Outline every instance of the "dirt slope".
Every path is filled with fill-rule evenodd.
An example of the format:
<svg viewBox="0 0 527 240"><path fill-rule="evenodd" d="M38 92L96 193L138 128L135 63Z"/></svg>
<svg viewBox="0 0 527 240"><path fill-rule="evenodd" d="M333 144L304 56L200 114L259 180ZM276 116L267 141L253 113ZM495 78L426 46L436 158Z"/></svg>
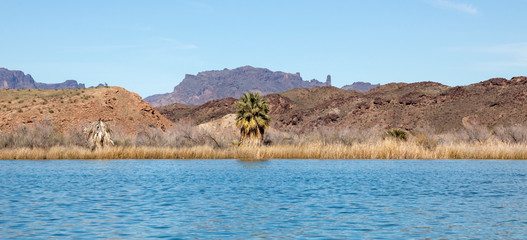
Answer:
<svg viewBox="0 0 527 240"><path fill-rule="evenodd" d="M91 122L101 118L124 133L136 133L143 128L152 127L164 129L172 126L172 122L161 115L138 95L119 87L100 87L98 88L50 90L27 89L9 90L0 90L0 131L11 131L18 128L22 125L31 125L45 121L49 122L59 130L63 132L81 128Z"/></svg>

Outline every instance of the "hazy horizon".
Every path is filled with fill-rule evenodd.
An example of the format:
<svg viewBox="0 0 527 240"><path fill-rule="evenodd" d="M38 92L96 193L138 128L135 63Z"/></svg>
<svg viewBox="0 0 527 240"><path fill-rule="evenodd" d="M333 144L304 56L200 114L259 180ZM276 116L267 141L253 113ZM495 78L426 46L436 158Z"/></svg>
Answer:
<svg viewBox="0 0 527 240"><path fill-rule="evenodd" d="M105 83L121 86L144 97L171 91L186 75L211 70L232 69L247 65L292 73L300 72L303 79L325 81L327 75L331 73L333 85L338 87L360 81L374 83L433 81L452 86L469 84L495 77L509 78L526 74L527 60L527 34L523 29L523 11L527 6L527 2L517 1L498 2L494 1L428 0L348 2L286 1L247 2L243 1L159 1L153 2L131 1L99 1L81 2L59 1L24 1L0 0L5 10L1 17L0 66L30 74L39 82L52 83L73 79L90 86Z"/></svg>

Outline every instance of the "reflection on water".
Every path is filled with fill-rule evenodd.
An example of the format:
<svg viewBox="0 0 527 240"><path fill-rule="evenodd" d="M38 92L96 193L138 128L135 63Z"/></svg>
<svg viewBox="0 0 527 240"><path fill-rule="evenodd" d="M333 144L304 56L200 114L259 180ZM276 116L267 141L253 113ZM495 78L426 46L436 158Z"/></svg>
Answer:
<svg viewBox="0 0 527 240"><path fill-rule="evenodd" d="M262 168L266 167L269 163L269 160L265 159L238 159L237 161L245 168Z"/></svg>
<svg viewBox="0 0 527 240"><path fill-rule="evenodd" d="M100 161L60 161L0 161L0 238L36 238L47 239L72 237L81 238L214 238L233 238L237 239L256 238L347 238L363 239L368 238L436 238L527 239L527 161L450 161L286 160L247 161L243 160L128 160Z"/></svg>

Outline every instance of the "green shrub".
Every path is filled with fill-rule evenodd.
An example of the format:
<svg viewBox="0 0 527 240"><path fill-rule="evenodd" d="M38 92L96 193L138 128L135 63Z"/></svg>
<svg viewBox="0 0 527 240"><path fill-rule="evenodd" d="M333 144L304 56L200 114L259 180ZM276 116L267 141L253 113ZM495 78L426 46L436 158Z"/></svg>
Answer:
<svg viewBox="0 0 527 240"><path fill-rule="evenodd" d="M400 129L391 129L387 131L386 130L385 135L388 137L392 137L398 140L406 141L408 138L408 133L406 130Z"/></svg>

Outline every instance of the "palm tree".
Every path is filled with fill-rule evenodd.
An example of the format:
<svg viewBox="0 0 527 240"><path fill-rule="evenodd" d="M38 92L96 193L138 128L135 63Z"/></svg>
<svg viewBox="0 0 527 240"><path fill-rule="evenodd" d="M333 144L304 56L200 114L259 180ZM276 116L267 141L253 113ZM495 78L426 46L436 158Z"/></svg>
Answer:
<svg viewBox="0 0 527 240"><path fill-rule="evenodd" d="M242 143L246 143L258 145L262 142L265 131L269 126L270 122L270 119L268 115L269 111L269 106L264 97L260 97L259 93L248 92L244 94L236 104L238 108L237 112L236 121L236 126L240 128L241 140Z"/></svg>
<svg viewBox="0 0 527 240"><path fill-rule="evenodd" d="M84 131L87 136L88 145L90 149L95 150L114 145L114 143L111 139L112 131L108 123L106 123L100 119L97 121L92 123L89 127L84 129Z"/></svg>

